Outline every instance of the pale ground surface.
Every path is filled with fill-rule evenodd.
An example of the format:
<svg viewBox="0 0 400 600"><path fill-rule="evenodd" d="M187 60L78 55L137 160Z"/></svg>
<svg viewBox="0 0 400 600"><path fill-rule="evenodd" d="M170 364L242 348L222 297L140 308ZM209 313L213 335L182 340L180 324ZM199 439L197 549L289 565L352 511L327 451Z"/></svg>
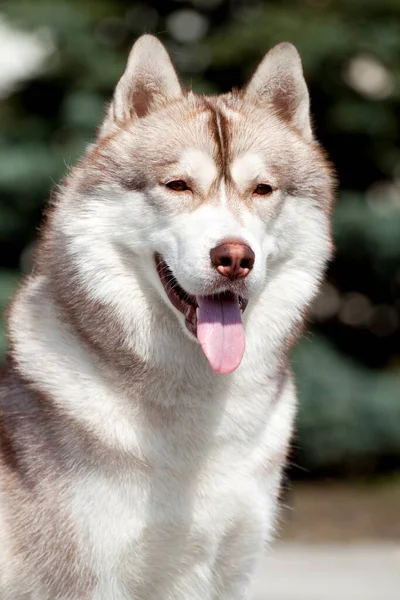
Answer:
<svg viewBox="0 0 400 600"><path fill-rule="evenodd" d="M276 545L269 557L263 560L260 566L254 600L398 600L400 596L400 544L356 545L352 546L338 545L312 545L287 543Z"/></svg>
<svg viewBox="0 0 400 600"><path fill-rule="evenodd" d="M270 551L268 556L262 560L259 568L254 600L400 600L400 484L394 482L383 485L360 485L324 484L296 487L288 501L290 507L282 519L281 540Z"/></svg>

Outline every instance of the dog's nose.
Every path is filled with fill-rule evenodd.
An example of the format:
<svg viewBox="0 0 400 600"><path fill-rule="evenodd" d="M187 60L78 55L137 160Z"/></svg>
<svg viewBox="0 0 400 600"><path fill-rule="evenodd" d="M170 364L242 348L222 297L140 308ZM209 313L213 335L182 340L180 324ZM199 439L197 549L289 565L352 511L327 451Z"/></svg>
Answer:
<svg viewBox="0 0 400 600"><path fill-rule="evenodd" d="M211 249L210 254L212 264L221 275L227 277L233 281L238 279L247 277L254 265L255 255L252 249L246 244L238 240L228 240Z"/></svg>

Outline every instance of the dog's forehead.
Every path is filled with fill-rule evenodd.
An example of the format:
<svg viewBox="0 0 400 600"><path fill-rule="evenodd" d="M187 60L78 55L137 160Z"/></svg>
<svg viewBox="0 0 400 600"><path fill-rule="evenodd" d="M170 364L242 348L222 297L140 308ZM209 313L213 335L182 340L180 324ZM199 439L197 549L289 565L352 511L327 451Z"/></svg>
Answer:
<svg viewBox="0 0 400 600"><path fill-rule="evenodd" d="M266 180L276 183L283 177L287 178L293 170L292 159L292 140L285 125L274 114L243 102L231 103L222 97L198 97L187 99L172 106L162 116L156 115L150 120L144 136L150 162L158 169L162 170L165 177L193 178L205 191L222 178L235 184L235 189L244 190L256 180Z"/></svg>
<svg viewBox="0 0 400 600"><path fill-rule="evenodd" d="M282 162L287 154L288 142L284 127L274 115L261 114L257 111L244 111L234 109L223 103L215 103L205 100L196 110L189 112L184 121L185 125L180 128L179 136L181 149L179 160L180 165L194 175L206 176L210 179L228 174L234 179L240 181L247 177L256 177L275 162L277 158Z"/></svg>

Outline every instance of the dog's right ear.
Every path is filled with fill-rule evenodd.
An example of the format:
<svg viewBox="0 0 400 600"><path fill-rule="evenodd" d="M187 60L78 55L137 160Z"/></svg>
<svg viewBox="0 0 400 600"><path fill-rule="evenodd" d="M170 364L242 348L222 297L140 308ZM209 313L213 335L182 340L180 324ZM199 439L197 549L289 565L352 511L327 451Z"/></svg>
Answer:
<svg viewBox="0 0 400 600"><path fill-rule="evenodd" d="M100 137L110 134L118 127L132 118L145 116L152 109L174 99L179 98L183 93L177 76L168 54L164 46L156 37L147 34L140 37L134 45L130 53L126 69L118 83L104 122L100 129Z"/></svg>

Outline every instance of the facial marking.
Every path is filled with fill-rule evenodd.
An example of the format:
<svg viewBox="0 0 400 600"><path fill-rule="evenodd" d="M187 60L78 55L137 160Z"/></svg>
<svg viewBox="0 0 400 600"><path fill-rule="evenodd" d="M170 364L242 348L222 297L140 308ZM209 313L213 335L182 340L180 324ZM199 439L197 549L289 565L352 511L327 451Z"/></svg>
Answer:
<svg viewBox="0 0 400 600"><path fill-rule="evenodd" d="M238 122L241 118L242 117L240 113L226 106L224 108L224 114L225 118L229 121L236 122Z"/></svg>
<svg viewBox="0 0 400 600"><path fill-rule="evenodd" d="M214 181L215 181L218 175L218 171L214 161L211 156L201 150L193 148L190 148L185 151L179 161L179 167L183 175L188 177L194 180L204 194L207 194Z"/></svg>
<svg viewBox="0 0 400 600"><path fill-rule="evenodd" d="M272 186L271 178L267 176L265 162L259 154L252 152L248 152L235 158L232 163L230 169L232 179L239 190L239 191L244 192L255 183L270 183Z"/></svg>
<svg viewBox="0 0 400 600"><path fill-rule="evenodd" d="M222 117L220 113L219 112L215 112L216 121L218 137L219 141L219 145L221 156L222 165L224 166L225 164L226 156L225 141L223 131Z"/></svg>
<svg viewBox="0 0 400 600"><path fill-rule="evenodd" d="M221 178L220 187L219 194L220 192L220 206L222 207L226 207L227 205L227 198L226 183L224 178Z"/></svg>

